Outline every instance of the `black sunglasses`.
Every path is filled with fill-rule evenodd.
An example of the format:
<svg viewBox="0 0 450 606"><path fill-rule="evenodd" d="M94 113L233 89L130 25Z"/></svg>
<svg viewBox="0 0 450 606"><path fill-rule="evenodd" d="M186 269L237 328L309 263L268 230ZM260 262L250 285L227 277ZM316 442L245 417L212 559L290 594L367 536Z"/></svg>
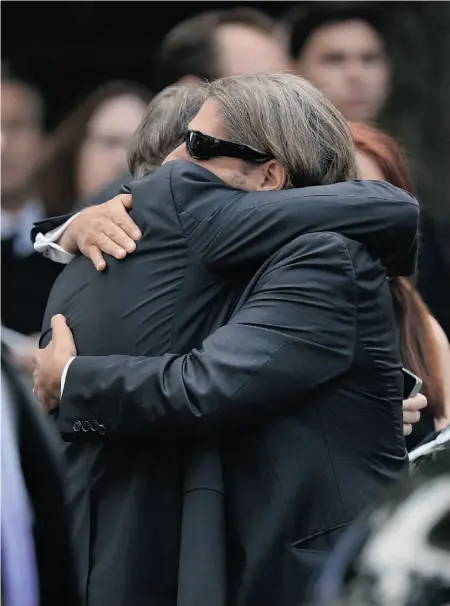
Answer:
<svg viewBox="0 0 450 606"><path fill-rule="evenodd" d="M245 145L241 145L204 134L198 131L191 130L187 130L185 137L186 148L189 154L193 159L200 160L207 160L216 157L230 157L237 158L254 163L263 163L273 158L268 155L253 149Z"/></svg>

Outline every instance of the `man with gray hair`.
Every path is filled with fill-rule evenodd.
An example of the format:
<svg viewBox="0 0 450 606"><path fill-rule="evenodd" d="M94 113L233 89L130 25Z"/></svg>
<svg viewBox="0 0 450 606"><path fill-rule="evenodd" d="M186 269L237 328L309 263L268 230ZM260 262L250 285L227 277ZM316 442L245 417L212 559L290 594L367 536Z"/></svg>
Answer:
<svg viewBox="0 0 450 606"><path fill-rule="evenodd" d="M85 567L83 576L89 604L173 604L294 605L305 596L310 574L318 565L311 552L323 558L340 533L383 486L403 469L406 463L401 420L401 377L385 266L391 275L409 275L416 259L418 205L411 196L387 184L348 181L356 175L352 141L343 118L313 86L292 75L274 74L223 79L208 85L204 104L188 126L185 140L168 157L163 167L131 184L134 206L123 226L131 231L134 219L142 233L134 254L123 261L111 258L106 273L96 272L84 256L71 262L52 293L46 315L43 345L53 340L38 356L35 378L36 395L48 409L58 409L58 430L74 451L88 452L89 491L80 491L87 504L81 522L95 534L83 544ZM104 250L106 233L116 237L101 208L89 208L73 219L59 242L73 253L81 246L88 255L97 244ZM97 238L86 245L87 224L96 222ZM77 346L63 319L55 313L65 313Z"/></svg>
<svg viewBox="0 0 450 606"><path fill-rule="evenodd" d="M197 114L206 98L206 86L201 83L194 84L181 84L169 86L158 95L155 101L150 103L146 112L134 136L129 155L129 170L135 180L149 174L158 168L172 151L179 146L184 139L187 126L193 117Z"/></svg>

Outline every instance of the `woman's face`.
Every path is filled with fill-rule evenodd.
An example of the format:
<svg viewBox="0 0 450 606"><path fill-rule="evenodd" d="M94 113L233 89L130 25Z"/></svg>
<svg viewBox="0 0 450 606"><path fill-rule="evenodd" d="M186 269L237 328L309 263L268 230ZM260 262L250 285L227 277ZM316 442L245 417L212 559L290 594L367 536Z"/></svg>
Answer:
<svg viewBox="0 0 450 606"><path fill-rule="evenodd" d="M126 94L106 101L99 107L93 115L88 125L86 138L80 150L77 171L77 184L79 197L83 198L95 193L104 185L116 179L127 170L127 154L131 139L143 116L146 106L143 101L133 95Z"/></svg>
<svg viewBox="0 0 450 606"><path fill-rule="evenodd" d="M356 157L359 175L361 179L366 180L375 180L386 181L386 179L377 163L369 156L359 151L356 151Z"/></svg>

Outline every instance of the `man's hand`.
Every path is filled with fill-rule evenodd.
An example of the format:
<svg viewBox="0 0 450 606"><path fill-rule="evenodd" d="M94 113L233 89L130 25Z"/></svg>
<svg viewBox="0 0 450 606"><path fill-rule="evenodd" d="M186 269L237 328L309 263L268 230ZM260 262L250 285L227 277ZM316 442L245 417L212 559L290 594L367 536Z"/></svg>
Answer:
<svg viewBox="0 0 450 606"><path fill-rule="evenodd" d="M118 259L121 259L135 250L136 246L135 242L141 238L141 232L128 213L132 206L132 196L127 194L121 194L102 204L86 208L71 222L62 236L59 245L68 252L75 254L79 252L90 258L98 271L105 270L106 264L102 251Z"/></svg>
<svg viewBox="0 0 450 606"><path fill-rule="evenodd" d="M420 410L427 406L427 399L423 394L419 394L412 398L403 401L403 421L404 435L407 436L411 434L413 430L413 425L419 421L421 416Z"/></svg>
<svg viewBox="0 0 450 606"><path fill-rule="evenodd" d="M46 348L37 352L35 363L35 369L33 374L34 382L34 394L45 409L50 410L59 406L61 391L61 379L63 371L68 361L77 355L76 349L72 334L66 323L65 317L61 315L57 315L52 318L51 324L52 330L52 340Z"/></svg>

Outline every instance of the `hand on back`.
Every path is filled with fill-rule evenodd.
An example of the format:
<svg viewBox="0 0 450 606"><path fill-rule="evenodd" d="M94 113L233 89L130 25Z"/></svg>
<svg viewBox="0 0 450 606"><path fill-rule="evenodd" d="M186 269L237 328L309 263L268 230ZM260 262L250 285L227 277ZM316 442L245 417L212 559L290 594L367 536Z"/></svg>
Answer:
<svg viewBox="0 0 450 606"><path fill-rule="evenodd" d="M121 194L102 204L84 209L68 226L59 243L62 248L71 253L76 254L80 253L90 258L98 271L105 270L106 264L103 253L108 254L118 259L123 259L128 253L132 253L136 247L135 242L141 238L141 232L129 215L129 211L132 206L132 196L127 194Z"/></svg>
<svg viewBox="0 0 450 606"><path fill-rule="evenodd" d="M413 430L413 425L417 423L421 417L420 409L421 410L427 406L427 400L424 395L419 393L419 394L412 398L403 401L403 421L404 435L407 436L411 434Z"/></svg>

